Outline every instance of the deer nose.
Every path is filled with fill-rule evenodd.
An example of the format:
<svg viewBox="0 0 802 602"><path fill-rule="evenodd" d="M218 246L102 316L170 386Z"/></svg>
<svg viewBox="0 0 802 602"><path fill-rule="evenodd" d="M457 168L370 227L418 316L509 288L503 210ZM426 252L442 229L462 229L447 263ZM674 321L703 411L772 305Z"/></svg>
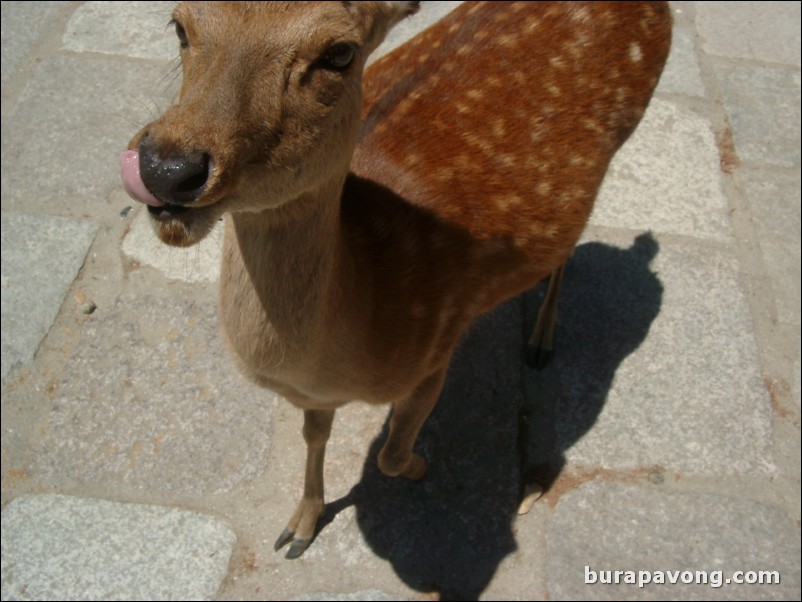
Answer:
<svg viewBox="0 0 802 602"><path fill-rule="evenodd" d="M150 192L156 197L166 203L184 205L196 201L202 194L206 186L210 171L210 157L208 153L200 152L171 154L161 159L151 136L146 136L139 145L139 164L142 181Z"/></svg>

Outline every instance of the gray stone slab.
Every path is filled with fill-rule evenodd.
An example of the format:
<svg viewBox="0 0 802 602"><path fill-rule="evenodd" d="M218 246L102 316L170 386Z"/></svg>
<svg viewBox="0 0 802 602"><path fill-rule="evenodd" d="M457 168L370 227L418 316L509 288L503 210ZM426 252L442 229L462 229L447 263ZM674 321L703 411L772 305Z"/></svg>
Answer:
<svg viewBox="0 0 802 602"><path fill-rule="evenodd" d="M59 495L35 495L15 499L2 511L2 595L4 600L209 600L214 598L226 575L236 536L226 524L212 517L179 509L120 503Z"/></svg>
<svg viewBox="0 0 802 602"><path fill-rule="evenodd" d="M53 25L64 10L69 8L66 3L56 1L28 2L3 0L0 7L2 38L2 68L0 68L0 79L3 89L3 100L5 105L5 87L12 74L21 67L30 56L31 52L42 36Z"/></svg>
<svg viewBox="0 0 802 602"><path fill-rule="evenodd" d="M738 264L729 251L659 241L642 236L631 247L606 239L580 244L569 264L560 298L560 319L555 336L555 355L548 369L523 374L530 394L529 405L552 404L555 433L534 433L533 441L556 437L550 455L582 466L627 469L656 466L683 473L726 475L773 475L770 398L764 386L749 307L740 286Z"/></svg>
<svg viewBox="0 0 802 602"><path fill-rule="evenodd" d="M317 592L302 596L289 598L293 601L303 602L326 601L359 602L362 601L379 601L408 600L409 598L389 594L381 590L375 589L370 589L353 592L339 593L321 592Z"/></svg>
<svg viewBox="0 0 802 602"><path fill-rule="evenodd" d="M264 473L270 446L271 420L274 395L247 382L234 368L219 334L214 291L202 292L180 284L150 285L154 292L146 293L147 283L140 283L137 295L121 296L113 307L99 308L85 324L77 350L69 359L63 380L56 389L47 414L35 450L31 473L52 480L86 483L110 482L192 494L224 492Z"/></svg>
<svg viewBox="0 0 802 602"><path fill-rule="evenodd" d="M91 52L122 55L144 58L166 60L177 59L179 46L174 30L169 24L174 3L151 1L131 1L123 3L96 2L87 2L78 8L70 19L63 37L63 47L68 50L79 52Z"/></svg>
<svg viewBox="0 0 802 602"><path fill-rule="evenodd" d="M168 68L111 59L65 56L43 60L19 97L17 105L3 122L2 183L3 210L56 212L68 216L94 216L108 212L115 214L122 208L111 203L107 195L120 187L118 156L134 133L169 104L166 99L171 97L166 80L159 78L169 72Z"/></svg>
<svg viewBox="0 0 802 602"><path fill-rule="evenodd" d="M502 601L519 600L548 600L546 587L547 575L544 569L549 555L546 539L547 528L553 511L543 499L534 504L527 514L515 517L514 528L517 549L504 560L499 567L498 575L483 593L481 599Z"/></svg>
<svg viewBox="0 0 802 602"><path fill-rule="evenodd" d="M756 226L765 265L772 282L777 308L777 316L780 322L800 327L800 266L802 262L802 252L800 248L800 233L802 229L800 210L802 203L800 171L783 172L744 168L736 171L736 180L746 195Z"/></svg>
<svg viewBox="0 0 802 602"><path fill-rule="evenodd" d="M97 229L92 222L2 211L2 303L0 312L2 349L2 379L3 385L14 367L31 362L39 344L53 323L66 293L82 266Z"/></svg>
<svg viewBox="0 0 802 602"><path fill-rule="evenodd" d="M721 176L719 155L709 122L693 112L668 101L654 98L636 131L614 158L599 194L591 220L591 224L636 229L650 228L665 233L676 233L716 240L727 240L731 237L727 214L727 201L721 189Z"/></svg>
<svg viewBox="0 0 802 602"><path fill-rule="evenodd" d="M548 541L549 552L548 573L549 598L555 600L666 600L791 600L800 597L800 552L798 528L791 519L778 509L751 501L711 495L667 493L658 489L596 481L569 492L560 499L549 528ZM640 587L636 584L585 584L586 571L623 571L642 571L663 571L690 571L695 579L697 570L706 572L707 583L689 584L653 583ZM740 578L735 571L778 571L780 584L749 585L726 581Z"/></svg>
<svg viewBox="0 0 802 602"><path fill-rule="evenodd" d="M752 59L800 66L800 2L767 1L759 3L751 2L696 2L696 22L702 42L702 47L706 52L733 58Z"/></svg>
<svg viewBox="0 0 802 602"><path fill-rule="evenodd" d="M124 253L141 264L156 268L168 278L190 282L214 282L219 280L223 232L222 222L219 223L203 241L189 248L178 248L165 245L155 235L148 213L140 206L129 230L125 237L122 247Z"/></svg>
<svg viewBox="0 0 802 602"><path fill-rule="evenodd" d="M714 60L714 71L723 96L725 108L733 134L737 156L744 161L774 164L789 167L800 167L800 72L796 70Z"/></svg>
<svg viewBox="0 0 802 602"><path fill-rule="evenodd" d="M698 97L705 95L705 88L701 78L699 63L695 47L695 32L692 28L675 26L672 33L672 41L671 50L663 73L657 86L656 93L675 93Z"/></svg>

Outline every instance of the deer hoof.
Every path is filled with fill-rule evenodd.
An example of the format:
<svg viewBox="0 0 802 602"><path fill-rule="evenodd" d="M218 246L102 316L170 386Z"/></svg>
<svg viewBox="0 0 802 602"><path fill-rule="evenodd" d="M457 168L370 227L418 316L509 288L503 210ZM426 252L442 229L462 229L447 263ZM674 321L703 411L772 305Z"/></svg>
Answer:
<svg viewBox="0 0 802 602"><path fill-rule="evenodd" d="M284 529L274 544L274 550L277 551L283 547L290 542L290 546L284 557L290 559L295 559L301 556L311 543L311 539L302 539L294 537L294 532L287 529Z"/></svg>

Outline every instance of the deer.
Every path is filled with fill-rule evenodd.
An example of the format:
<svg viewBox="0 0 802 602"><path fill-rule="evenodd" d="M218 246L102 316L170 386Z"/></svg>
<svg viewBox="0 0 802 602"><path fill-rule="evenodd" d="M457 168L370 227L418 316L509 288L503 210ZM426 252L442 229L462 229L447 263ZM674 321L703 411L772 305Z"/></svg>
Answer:
<svg viewBox="0 0 802 602"><path fill-rule="evenodd" d="M376 460L384 475L419 480L427 473L427 460L413 450L418 433L438 400L455 346L474 318L550 277L550 288L529 346L531 362L542 363L550 353L561 274L586 224L611 158L639 124L660 76L671 44L671 14L666 2L466 2L421 33L366 68L366 60L396 24L419 9L419 1L370 1L362 2L182 2L172 12L183 77L177 101L133 137L119 159L123 184L130 197L145 204L159 240L181 248L199 243L222 218L224 230L218 313L224 340L239 369L256 384L272 390L303 411L302 433L307 449L302 497L275 545L277 551L289 543L286 558L298 558L309 546L324 508L324 456L336 410L347 403L392 404L388 436Z"/></svg>

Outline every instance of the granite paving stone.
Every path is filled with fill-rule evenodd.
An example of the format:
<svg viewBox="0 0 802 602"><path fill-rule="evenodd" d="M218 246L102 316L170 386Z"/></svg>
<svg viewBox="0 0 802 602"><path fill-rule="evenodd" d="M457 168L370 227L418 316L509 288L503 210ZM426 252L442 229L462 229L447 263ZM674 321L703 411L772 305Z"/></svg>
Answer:
<svg viewBox="0 0 802 602"><path fill-rule="evenodd" d="M802 184L799 171L774 171L769 179L763 170L744 168L736 172L736 178L746 196L757 227L763 258L774 288L777 316L780 322L799 327L801 305L799 267L802 262L802 252L800 246L800 232L802 228L800 214Z"/></svg>
<svg viewBox="0 0 802 602"><path fill-rule="evenodd" d="M35 3L17 2L6 2L0 4L2 39L2 67L0 71L0 78L3 90L3 105L6 101L6 86L13 73L22 67L26 60L31 57L31 51L54 23L69 7L67 3L56 1L43 1Z"/></svg>
<svg viewBox="0 0 802 602"><path fill-rule="evenodd" d="M14 368L31 362L38 346L52 325L67 291L80 270L98 227L93 222L2 211L2 239L3 243L2 264L2 377L3 385Z"/></svg>
<svg viewBox="0 0 802 602"><path fill-rule="evenodd" d="M2 515L2 595L4 600L208 600L215 596L227 573L229 560L236 541L236 535L225 523L211 516L174 508L120 503L102 500L49 494L19 497L4 508Z"/></svg>
<svg viewBox="0 0 802 602"><path fill-rule="evenodd" d="M666 93L683 94L695 97L704 96L705 90L701 75L699 63L695 48L695 31L688 27L679 27L675 26L672 32L672 45L668 60L657 87L656 93L661 94Z"/></svg>
<svg viewBox="0 0 802 602"><path fill-rule="evenodd" d="M264 472L270 446L271 412L276 396L247 382L233 367L220 336L212 290L205 297L179 285L165 286L165 297L152 294L121 296L113 307L98 310L84 328L82 338L51 403L31 471L46 478L65 478L77 483L118 482L165 491L199 494L227 491Z"/></svg>
<svg viewBox="0 0 802 602"><path fill-rule="evenodd" d="M409 599L393 595L378 589L372 589L360 591L342 593L316 592L302 596L290 598L293 602L309 602L318 601L345 602L376 601L380 602L398 600L404 600Z"/></svg>
<svg viewBox="0 0 802 602"><path fill-rule="evenodd" d="M223 230L221 221L202 242L190 248L179 248L167 246L158 239L153 230L153 226L146 210L140 206L121 247L124 253L141 264L156 268L167 278L189 282L215 282L219 280Z"/></svg>
<svg viewBox="0 0 802 602"><path fill-rule="evenodd" d="M703 254L693 247L643 235L628 245L598 237L579 245L570 261L561 295L560 321L555 334L555 357L545 371L524 372L528 390L539 403L556 403L554 418L558 450L576 465L623 469L660 465L667 469L700 474L764 474L771 462L771 405L758 368L758 357L748 305L740 288L737 262L724 250L708 249ZM554 389L557 403L540 392Z"/></svg>
<svg viewBox="0 0 802 602"><path fill-rule="evenodd" d="M692 111L669 101L654 98L638 128L613 159L597 199L590 224L639 230L645 226L662 232L688 235L718 240L727 240L731 235L727 217L728 203L721 189L721 174L718 151L709 122Z"/></svg>
<svg viewBox="0 0 802 602"><path fill-rule="evenodd" d="M65 49L76 52L89 52L161 60L172 60L178 58L179 44L173 28L169 24L174 3L156 2L130 1L118 6L105 2L94 1L85 3L76 10L69 22L63 37L63 45Z"/></svg>
<svg viewBox="0 0 802 602"><path fill-rule="evenodd" d="M724 105L732 131L737 155L743 161L759 163L770 163L782 166L800 168L800 71L796 70L726 61L714 61L714 72L723 97Z"/></svg>
<svg viewBox="0 0 802 602"><path fill-rule="evenodd" d="M798 530L791 519L776 508L752 501L707 494L679 494L660 491L660 485L640 486L594 481L567 493L559 501L549 528L548 586L550 599L639 600L794 600L800 589L800 552ZM672 583L628 584L585 583L586 571L617 571L690 571L694 580L698 570L707 573L707 583L681 583ZM780 584L739 584L725 581L740 578L735 571L777 571Z"/></svg>
<svg viewBox="0 0 802 602"><path fill-rule="evenodd" d="M97 57L59 56L43 60L20 95L19 100L3 123L2 194L4 210L47 211L71 217L93 217L107 212L116 215L121 208L110 204L107 198L110 192L120 187L118 156L140 124L144 124L168 104L171 93L164 90L175 84L158 83L159 68L139 63L126 63Z"/></svg>
<svg viewBox="0 0 802 602"><path fill-rule="evenodd" d="M708 53L734 58L749 59L800 66L800 2L768 1L759 3L746 1L722 3L705 1L696 3L696 22L702 42L702 48Z"/></svg>

